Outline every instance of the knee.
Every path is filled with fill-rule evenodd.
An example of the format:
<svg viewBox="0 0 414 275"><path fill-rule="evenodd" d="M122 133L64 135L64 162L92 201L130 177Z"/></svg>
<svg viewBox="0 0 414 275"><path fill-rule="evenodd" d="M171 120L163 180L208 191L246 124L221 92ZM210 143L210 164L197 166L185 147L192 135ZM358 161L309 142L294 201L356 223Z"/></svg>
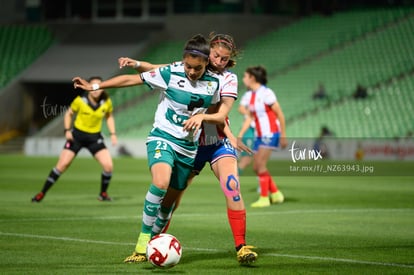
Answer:
<svg viewBox="0 0 414 275"><path fill-rule="evenodd" d="M112 161L107 161L109 162L102 163L102 167L105 172L108 173L112 173L113 171L113 165Z"/></svg>
<svg viewBox="0 0 414 275"><path fill-rule="evenodd" d="M170 181L170 177L166 175L161 175L157 174L152 176L152 183L157 187L161 189L167 189L169 185Z"/></svg>
<svg viewBox="0 0 414 275"><path fill-rule="evenodd" d="M61 174L65 172L67 170L70 165L70 163L58 163L56 166L56 168Z"/></svg>
<svg viewBox="0 0 414 275"><path fill-rule="evenodd" d="M221 187L223 192L226 197L231 198L235 201L239 201L240 199L240 184L238 179L235 175L231 174L226 177L221 178L220 181Z"/></svg>

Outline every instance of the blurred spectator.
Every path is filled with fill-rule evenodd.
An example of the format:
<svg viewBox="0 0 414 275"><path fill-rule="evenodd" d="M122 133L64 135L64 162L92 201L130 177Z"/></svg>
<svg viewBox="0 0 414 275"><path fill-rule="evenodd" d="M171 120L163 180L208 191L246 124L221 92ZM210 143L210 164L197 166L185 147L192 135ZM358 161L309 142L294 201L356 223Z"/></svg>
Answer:
<svg viewBox="0 0 414 275"><path fill-rule="evenodd" d="M364 152L363 147L361 143L358 143L356 152L355 153L355 159L358 160L363 160L364 156Z"/></svg>
<svg viewBox="0 0 414 275"><path fill-rule="evenodd" d="M328 149L325 143L324 144L324 140L326 137L330 137L334 136L333 132L326 126L322 126L324 127L321 127L321 131L319 135L314 144L314 148L313 149L320 152L322 157L325 159L329 157L328 150Z"/></svg>
<svg viewBox="0 0 414 275"><path fill-rule="evenodd" d="M320 137L322 137L320 138L332 136L334 135L332 131L326 126L323 126L321 129Z"/></svg>
<svg viewBox="0 0 414 275"><path fill-rule="evenodd" d="M320 83L317 90L313 93L313 97L311 98L316 99L323 99L327 97L326 91L324 86L323 83Z"/></svg>
<svg viewBox="0 0 414 275"><path fill-rule="evenodd" d="M118 154L121 156L131 157L133 156L131 152L129 151L125 145L120 145L118 150Z"/></svg>
<svg viewBox="0 0 414 275"><path fill-rule="evenodd" d="M360 84L358 84L356 89L353 95L354 98L357 99L363 99L367 97L368 96L367 89L363 86Z"/></svg>

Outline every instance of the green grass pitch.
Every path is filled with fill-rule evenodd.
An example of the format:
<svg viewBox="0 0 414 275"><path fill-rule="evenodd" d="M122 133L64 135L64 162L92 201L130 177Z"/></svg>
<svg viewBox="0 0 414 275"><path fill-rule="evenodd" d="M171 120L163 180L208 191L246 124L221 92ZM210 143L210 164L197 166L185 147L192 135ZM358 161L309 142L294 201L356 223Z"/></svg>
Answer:
<svg viewBox="0 0 414 275"><path fill-rule="evenodd" d="M174 216L169 232L179 239L183 247L183 257L176 267L166 270L157 269L148 263L134 264L124 264L122 260L133 251L140 226L143 200L151 178L145 160L129 158L118 158L114 160L115 170L109 193L114 199L113 203L100 202L96 199L99 191L100 167L92 158L78 158L39 204L31 203L30 198L40 190L46 177L57 159L8 155L1 155L0 160L0 274L9 274L189 274L414 274L414 176L384 175L302 175L276 172L283 162L273 161L270 166L275 169L274 178L287 198L285 203L262 209L252 209L249 205L258 198L256 177L244 176L240 179L247 210L247 243L257 247L259 259L252 267L242 267L237 264L233 241L227 221L224 199L218 183L207 168L186 192L181 206ZM414 167L412 163L397 163L398 166ZM378 169L390 165L377 163Z"/></svg>

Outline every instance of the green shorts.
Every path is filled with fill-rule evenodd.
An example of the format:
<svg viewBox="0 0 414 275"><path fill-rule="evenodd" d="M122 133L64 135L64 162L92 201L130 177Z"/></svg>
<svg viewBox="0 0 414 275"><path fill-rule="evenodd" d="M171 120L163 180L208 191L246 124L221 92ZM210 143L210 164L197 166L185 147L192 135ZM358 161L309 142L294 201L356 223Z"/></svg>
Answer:
<svg viewBox="0 0 414 275"><path fill-rule="evenodd" d="M187 180L189 176L192 171L194 163L194 159L190 157L185 156L175 151L170 145L163 141L159 140L155 140L147 142L147 154L149 169L153 165L161 162L169 164L172 168L172 173L169 186L175 189L180 190L184 190L187 186Z"/></svg>
<svg viewBox="0 0 414 275"><path fill-rule="evenodd" d="M254 129L253 127L249 127L246 131L242 138L242 142L246 145L251 149L253 148L255 136L254 138ZM248 153L243 151L240 153L240 157L247 156L252 156Z"/></svg>

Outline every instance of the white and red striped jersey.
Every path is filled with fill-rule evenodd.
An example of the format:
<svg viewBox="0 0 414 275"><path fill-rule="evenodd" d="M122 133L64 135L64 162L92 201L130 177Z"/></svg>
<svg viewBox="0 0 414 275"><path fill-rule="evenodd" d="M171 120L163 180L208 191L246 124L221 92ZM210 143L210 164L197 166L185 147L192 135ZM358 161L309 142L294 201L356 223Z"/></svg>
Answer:
<svg viewBox="0 0 414 275"><path fill-rule="evenodd" d="M219 78L219 93L220 97L233 97L236 101L238 94L238 80L237 75L227 70L221 74L214 75ZM202 128L201 137L200 135L199 143L201 146L214 144L226 137L225 135L219 128L216 124L207 123L203 123ZM226 122L229 126L229 121L227 117Z"/></svg>
<svg viewBox="0 0 414 275"><path fill-rule="evenodd" d="M265 86L261 86L257 91L247 91L242 98L241 103L242 106L246 106L253 116L253 118L255 125L255 135L258 137L274 136L272 135L280 131L280 124L276 114L271 108L271 107L277 100L275 93L269 88Z"/></svg>

